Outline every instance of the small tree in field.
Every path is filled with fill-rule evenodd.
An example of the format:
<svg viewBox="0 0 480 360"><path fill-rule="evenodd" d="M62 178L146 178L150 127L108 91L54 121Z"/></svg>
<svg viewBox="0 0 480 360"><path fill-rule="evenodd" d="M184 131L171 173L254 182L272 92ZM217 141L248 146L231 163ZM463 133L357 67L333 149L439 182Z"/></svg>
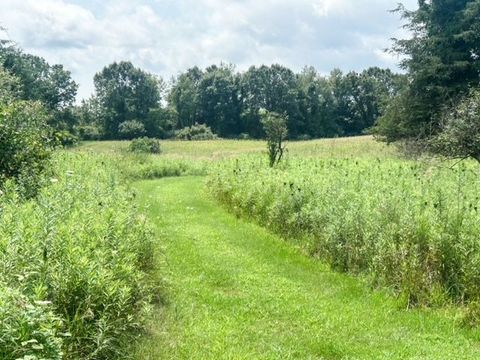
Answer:
<svg viewBox="0 0 480 360"><path fill-rule="evenodd" d="M261 122L266 135L270 168L277 164L281 161L286 147L283 141L287 138L288 132L286 122L286 118L278 113L263 110L260 112L261 118L262 116Z"/></svg>
<svg viewBox="0 0 480 360"><path fill-rule="evenodd" d="M431 141L433 151L447 157L464 159L468 158L472 158L480 162L480 90L475 90L454 108L446 112L443 117L442 132Z"/></svg>

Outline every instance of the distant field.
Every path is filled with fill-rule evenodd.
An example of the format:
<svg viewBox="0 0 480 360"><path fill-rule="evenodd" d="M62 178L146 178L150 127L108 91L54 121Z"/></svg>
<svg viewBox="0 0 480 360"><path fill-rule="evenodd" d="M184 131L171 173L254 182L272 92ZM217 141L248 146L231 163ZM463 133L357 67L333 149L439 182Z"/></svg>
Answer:
<svg viewBox="0 0 480 360"><path fill-rule="evenodd" d="M308 157L335 158L357 157L360 158L382 158L395 156L395 148L376 141L370 136L363 136L359 137L326 139L307 141L289 142L287 145L289 155L296 155ZM248 153L260 153L266 151L266 146L264 141L252 140L226 140L204 141L178 141L166 140L161 142L163 156L171 158L214 160L229 158ZM98 141L96 142L85 142L76 149L82 151L89 150L96 152L121 152L127 149L129 141Z"/></svg>

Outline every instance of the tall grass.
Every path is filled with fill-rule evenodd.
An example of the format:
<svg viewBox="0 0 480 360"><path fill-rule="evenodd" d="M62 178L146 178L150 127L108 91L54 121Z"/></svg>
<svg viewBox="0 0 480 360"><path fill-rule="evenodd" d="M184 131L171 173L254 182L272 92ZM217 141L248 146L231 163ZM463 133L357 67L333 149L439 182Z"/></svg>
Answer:
<svg viewBox="0 0 480 360"><path fill-rule="evenodd" d="M142 329L143 318L155 293L155 285L148 273L153 269L153 238L146 221L132 205L135 193L124 185L115 161L105 156L58 152L54 157L55 169L51 183L40 192L37 198L26 202L20 200L12 184L7 184L0 197L0 359L106 359L125 358L125 347Z"/></svg>
<svg viewBox="0 0 480 360"><path fill-rule="evenodd" d="M146 179L157 179L167 177L172 177L194 175L204 175L208 172L209 161L182 159L176 159L166 158L160 155L155 155L136 153L134 154L110 155L111 159L115 161L118 173L126 180L132 181Z"/></svg>
<svg viewBox="0 0 480 360"><path fill-rule="evenodd" d="M211 192L234 211L251 216L264 225L285 236L299 239L301 245L339 271L368 274L375 284L390 287L403 298L408 305L458 303L477 303L480 299L480 173L477 164L463 162L452 168L441 164L434 165L397 159L311 159L291 158L287 164L275 169L269 169L262 158L249 156L225 164L209 177L208 186Z"/></svg>
<svg viewBox="0 0 480 360"><path fill-rule="evenodd" d="M253 140L224 140L202 141L183 141L161 140L162 158L176 160L208 160L219 161L234 158L247 153L264 153L266 149L265 141ZM358 137L289 142L287 147L288 155L310 157L341 158L352 156L364 158L379 157L383 158L390 157L395 153L395 149L379 142L374 141L370 135ZM126 153L130 142L126 141L97 141L95 142L84 142L75 151L116 154Z"/></svg>

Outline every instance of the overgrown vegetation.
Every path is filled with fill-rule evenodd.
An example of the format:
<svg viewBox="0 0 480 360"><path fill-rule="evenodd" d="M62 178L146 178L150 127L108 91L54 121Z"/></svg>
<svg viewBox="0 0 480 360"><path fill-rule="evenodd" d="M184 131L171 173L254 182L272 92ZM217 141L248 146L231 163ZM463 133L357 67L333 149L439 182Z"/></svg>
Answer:
<svg viewBox="0 0 480 360"><path fill-rule="evenodd" d="M404 76L374 66L359 73L333 70L327 77L308 67L297 73L281 65L253 66L241 73L232 65L211 65L204 70L194 67L178 75L168 86L162 79L125 61L111 63L94 76L95 95L76 107L77 85L62 65L50 65L43 58L26 53L9 41L0 40L0 358L8 360L29 359L119 359L127 357L129 348L144 329L145 317L158 294L158 280L153 276L155 247L149 224L135 207L136 192L127 186L128 181L176 176L209 174L208 191L238 215L245 215L291 240L338 271L364 275L375 286L391 289L405 307L453 304L465 306L463 323L476 327L480 318L480 187L480 90L480 4L479 0L419 1L416 11L398 7L412 38L396 40L392 51L403 56ZM271 265L295 279L300 274L309 276L307 294L318 295L313 263L282 247L279 256L267 236L256 231L260 241L239 257L234 249L245 247L244 234L230 228L234 238L227 248L224 228L218 231L216 217L209 226L194 224L192 231L170 222L170 234L182 234L186 253L170 252L182 260L179 273L186 267L184 256L197 261L213 252L222 258L211 263L213 287L199 280L197 263L192 267L194 276L179 286L195 288L192 304L213 297L235 305L247 299L235 284L241 272L254 296L259 296L251 272L236 268L231 278L218 278L225 259L240 258L244 267L261 264L258 259L275 254L277 259L260 270L262 288ZM290 155L285 157L285 140L357 135L369 131L387 142L401 141L407 152L428 152L474 162L419 162L392 157L382 144L369 145L363 154L357 139L289 144ZM299 298L297 284L278 277L271 291L287 290L290 298L283 300L283 293L260 292L275 306L254 305L276 320L275 334L281 319L302 318L301 331L306 321L324 324L316 318L304 318L314 302ZM194 178L170 189L191 191L178 197L204 210L182 205L176 216L193 218L216 209L205 199L194 198ZM103 155L81 149L73 153L59 149L75 145L79 140L120 139L133 141L90 145L90 149L105 148ZM251 141L226 142L218 138L267 139L270 168L261 157L266 143ZM326 345L314 354L343 357L344 353ZM245 319L259 320L248 301ZM288 265L278 262L292 258L301 270ZM170 196L168 208L178 207L178 198ZM227 225L235 218L216 211ZM206 228L211 237L194 232ZM238 158L241 152L259 153ZM189 140L161 143L162 139ZM189 311L204 312L188 304ZM214 349L225 352L221 344ZM207 288L215 293L200 293Z"/></svg>
<svg viewBox="0 0 480 360"><path fill-rule="evenodd" d="M205 162L200 160L172 159L163 158L150 156L144 153L137 153L132 156L120 156L115 158L122 163L117 165L119 172L124 179L129 180L156 179L167 177L202 175L206 175L209 167L213 165L210 161Z"/></svg>
<svg viewBox="0 0 480 360"><path fill-rule="evenodd" d="M475 302L480 299L478 258L480 254L478 245L480 212L478 167L471 163L462 163L453 168L401 160L349 159L342 160L290 159L284 166L272 169L264 166L261 160L253 158L245 158L241 161L226 165L209 179L209 190L233 210L247 215L288 238L300 238L311 253L321 258L337 270L370 275L375 283L390 287L403 297L408 305Z"/></svg>
<svg viewBox="0 0 480 360"><path fill-rule="evenodd" d="M153 269L153 239L145 220L132 205L135 194L122 184L113 160L104 156L64 153L56 153L54 160L54 174L49 185L40 190L35 200L23 202L16 191L14 184L8 181L0 198L0 311L2 322L0 333L0 351L3 359L33 358L70 359L104 359L125 358L125 350L142 328L143 318L154 295L155 286L148 273Z"/></svg>
<svg viewBox="0 0 480 360"><path fill-rule="evenodd" d="M441 132L430 141L430 147L435 153L439 153L447 157L451 157L463 159L472 158L480 162L480 90L475 90L459 104L456 108L448 110L444 115L441 125Z"/></svg>
<svg viewBox="0 0 480 360"><path fill-rule="evenodd" d="M130 140L144 136L146 132L144 125L141 122L137 120L130 120L120 123L120 124L118 128L118 133L120 138Z"/></svg>
<svg viewBox="0 0 480 360"><path fill-rule="evenodd" d="M17 99L18 79L7 73L0 66L0 82L2 89L0 97L0 191L8 179L14 180L20 194L25 197L31 197L35 195L42 184L44 172L48 169L51 147L50 130L47 125L48 115L41 103Z"/></svg>

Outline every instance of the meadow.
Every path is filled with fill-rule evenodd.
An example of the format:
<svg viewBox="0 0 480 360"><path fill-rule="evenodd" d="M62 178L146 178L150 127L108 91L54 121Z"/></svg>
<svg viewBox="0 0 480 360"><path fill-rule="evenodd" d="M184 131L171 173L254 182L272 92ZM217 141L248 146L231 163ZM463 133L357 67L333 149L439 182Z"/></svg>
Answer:
<svg viewBox="0 0 480 360"><path fill-rule="evenodd" d="M265 142L225 140L195 142L162 141L162 155L124 156L122 171L131 179L147 179L185 175L208 175L207 186L208 192L235 214L249 218L294 243L306 253L323 261L337 271L359 274L368 278L373 286L388 288L404 302L405 307L424 305L469 305L471 312L467 321L475 322L478 315L476 309L480 294L478 286L480 253L478 245L480 197L480 170L476 162L464 161L460 163L431 158L412 160L403 158L395 148L376 141L370 136L290 142L285 162L272 169L266 165ZM124 154L128 142L85 143L80 150L114 154Z"/></svg>
<svg viewBox="0 0 480 360"><path fill-rule="evenodd" d="M113 359L246 358L405 359L421 355L427 359L473 359L478 357L479 280L479 165L468 161L454 163L437 159L409 160L400 157L395 148L365 137L289 142L287 156L279 166L269 168L264 142L224 140L194 142L180 141L161 141L161 155L129 153L128 142L87 142L69 150L56 150L52 162L53 169L37 197L26 201L18 196L13 184L7 184L0 198L0 318L5 319L0 330L1 359Z"/></svg>
<svg viewBox="0 0 480 360"><path fill-rule="evenodd" d="M305 141L293 141L288 143L287 153L293 156L331 158L357 157L364 158L388 158L397 156L397 150L392 146L388 146L383 143L375 141L372 136L357 136L359 137L324 139ZM156 159L193 160L197 162L204 160L216 162L222 160L247 154L264 154L266 150L266 142L259 140L224 140L220 139L205 141L183 141L165 140L161 142L162 155ZM80 146L72 150L82 152L116 154L125 154L130 141L92 141L84 143Z"/></svg>

